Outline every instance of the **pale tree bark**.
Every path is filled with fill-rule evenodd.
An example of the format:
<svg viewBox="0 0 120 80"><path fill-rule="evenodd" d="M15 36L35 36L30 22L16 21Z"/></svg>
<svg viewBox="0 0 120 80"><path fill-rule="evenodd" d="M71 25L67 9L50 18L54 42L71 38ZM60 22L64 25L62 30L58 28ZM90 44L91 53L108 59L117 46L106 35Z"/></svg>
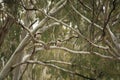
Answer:
<svg viewBox="0 0 120 80"><path fill-rule="evenodd" d="M26 11L23 18L24 25L28 28L29 28L29 26L31 23L30 19L31 20L32 18L34 22L35 16L34 12L36 11ZM19 66L13 70L13 80L20 80L21 75L24 70L24 67L26 66ZM25 55L26 55L24 50L20 52L22 54L18 54L18 55L15 61L16 61L15 64L20 63L22 60L24 56ZM26 31L24 30L22 30L21 35L20 41L22 41L24 38L26 34ZM33 8L33 5L30 4L28 0L26 3L28 3L24 6L28 8ZM31 51L30 52L31 54Z"/></svg>
<svg viewBox="0 0 120 80"><path fill-rule="evenodd" d="M117 38L113 32L111 30L109 26L107 26L107 30L110 36L115 47L117 51L117 55L119 55L118 58L120 55L120 44Z"/></svg>
<svg viewBox="0 0 120 80"><path fill-rule="evenodd" d="M21 55L21 50L22 52L24 48L28 43L29 45L30 39L31 41L31 37L28 33L18 46L9 60L5 66L0 73L0 80L4 80L7 75L8 77L9 72L10 73L12 65L14 65L16 61L14 60L17 60L17 55L18 57L20 53ZM50 12L49 15L51 15L56 14L62 7L63 9L63 7L66 3L66 1L64 0L60 0L53 8ZM32 30L31 33L34 34L37 30L41 28L45 25L46 21L48 21L48 19L50 18L46 17L42 20L41 20L37 27Z"/></svg>
<svg viewBox="0 0 120 80"><path fill-rule="evenodd" d="M33 15L34 11L27 11L23 14L25 14L23 18L25 18L23 20L24 24L28 29L29 26L27 25L30 25L30 19L29 21L30 17L32 19L36 19L30 15ZM13 80L19 80L20 78L20 76L23 70L24 70L23 66L20 66L16 68L13 70ZM18 59L14 61L17 61L14 63L20 63L22 60L25 54L25 53L24 49L22 52L21 50L21 54L18 54L17 58ZM20 42L21 41L24 39L24 38L26 34L26 31L24 29L21 34ZM26 7L30 7L31 8L33 6L29 4L29 1ZM34 15L35 15L35 14L34 13ZM23 69L22 70L22 68L23 68Z"/></svg>

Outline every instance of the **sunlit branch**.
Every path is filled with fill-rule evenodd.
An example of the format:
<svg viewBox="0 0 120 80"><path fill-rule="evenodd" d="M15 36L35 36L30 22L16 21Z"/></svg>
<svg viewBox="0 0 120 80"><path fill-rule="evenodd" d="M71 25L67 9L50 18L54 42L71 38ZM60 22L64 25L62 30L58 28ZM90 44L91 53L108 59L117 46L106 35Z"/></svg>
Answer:
<svg viewBox="0 0 120 80"><path fill-rule="evenodd" d="M46 61L42 61L45 63L55 63L67 65L73 66L80 67L85 69L94 71L94 69L92 69L89 67L88 67L81 65L69 62L62 61L54 60L48 60Z"/></svg>
<svg viewBox="0 0 120 80"><path fill-rule="evenodd" d="M71 27L67 24L62 21L57 19L54 17L48 15L44 13L45 15L51 19L55 20L55 21L60 23L69 28L78 34L84 39L88 42L93 46L98 48L107 50L108 48L109 47L100 46L95 44L89 40L83 35L79 32L73 28Z"/></svg>
<svg viewBox="0 0 120 80"><path fill-rule="evenodd" d="M82 51L78 51L70 49L65 47L52 46L48 47L51 49L49 50L55 49L62 50L72 54L78 54L91 55L89 54L97 56L104 59L116 60L120 60L120 57L116 57L103 55L101 53L95 52ZM36 48L36 51L46 50L44 48Z"/></svg>
<svg viewBox="0 0 120 80"><path fill-rule="evenodd" d="M114 54L116 53L113 53L110 49L106 50L114 57L116 58L118 57Z"/></svg>
<svg viewBox="0 0 120 80"><path fill-rule="evenodd" d="M114 44L119 53L120 53L120 44L117 39L117 38L113 32L111 30L109 26L106 27L109 34L112 40L112 41Z"/></svg>
<svg viewBox="0 0 120 80"><path fill-rule="evenodd" d="M40 33L42 33L49 29L50 28L61 24L57 22L55 22L50 24L46 26L45 26L40 29L39 28Z"/></svg>
<svg viewBox="0 0 120 80"><path fill-rule="evenodd" d="M20 5L27 11L36 11L38 9L34 8L28 8L24 5L23 0L19 1L22 3ZM31 1L32 0L30 0L30 1ZM32 5L33 5L33 4L32 3Z"/></svg>
<svg viewBox="0 0 120 80"><path fill-rule="evenodd" d="M107 30L109 33L113 42L117 48L117 49L120 53L120 47L118 42L117 41L116 37L115 36L110 29L108 25L107 27ZM80 12L75 9L73 5L71 5L73 10L78 14L84 19L90 23L92 23L92 21L89 21L91 20L81 14ZM95 23L92 25L94 25L100 29L103 30L103 28ZM110 13L109 15L110 17L112 13L115 8L113 8ZM115 6L116 5L112 6L115 7Z"/></svg>
<svg viewBox="0 0 120 80"><path fill-rule="evenodd" d="M94 54L95 55L102 58L107 59L116 60L120 60L120 57L116 58L110 56L106 56L101 54L97 52L93 52Z"/></svg>
<svg viewBox="0 0 120 80"><path fill-rule="evenodd" d="M51 44L57 44L57 41L59 41L61 43L66 42L74 38L80 38L76 35L74 35L67 38L63 39L57 39L59 40L54 41L50 41L49 44L53 45Z"/></svg>
<svg viewBox="0 0 120 80"><path fill-rule="evenodd" d="M104 20L103 32L102 36L104 37L106 33L105 34L107 24L109 23L110 19L112 14L115 9L116 5L116 0L113 0L112 4L113 8L111 10L108 14L108 16L105 16L107 19ZM107 13L105 14L107 15Z"/></svg>
<svg viewBox="0 0 120 80"><path fill-rule="evenodd" d="M23 64L29 63L30 64L37 64L50 67L63 71L70 74L76 75L83 78L91 80L95 80L96 79L85 76L84 75L70 70L57 66L53 64L46 63L41 61L37 61L29 60L28 61L21 63L15 64L17 65L12 66L11 71L18 66L19 66Z"/></svg>
<svg viewBox="0 0 120 80"><path fill-rule="evenodd" d="M54 13L59 11L61 8L62 10L62 8L67 2L67 0L63 0L59 1L54 7L54 8L51 9L48 14L51 15L51 14L54 15Z"/></svg>
<svg viewBox="0 0 120 80"><path fill-rule="evenodd" d="M21 80L28 67L30 65L27 63L23 71L22 71L19 79ZM34 47L32 52L28 58L30 59L28 60L32 60L32 59L35 53L35 47ZM23 62L24 62L24 61L23 60Z"/></svg>
<svg viewBox="0 0 120 80"><path fill-rule="evenodd" d="M72 66L76 65L69 62L60 61L54 60L48 60L46 61L42 61L45 63L56 63L68 65Z"/></svg>
<svg viewBox="0 0 120 80"><path fill-rule="evenodd" d="M84 19L91 24L92 22L92 21L83 15L77 10L76 9L73 5L71 5L72 9L79 15ZM95 23L92 24L101 30L103 30L103 28L99 25Z"/></svg>
<svg viewBox="0 0 120 80"><path fill-rule="evenodd" d="M21 27L27 31L30 35L31 36L33 41L39 43L43 44L44 45L46 44L44 42L40 40L36 40L31 31L20 22L17 23L20 25L21 25Z"/></svg>
<svg viewBox="0 0 120 80"><path fill-rule="evenodd" d="M120 56L120 54L118 52L107 39L106 42L110 48L115 54L113 54L117 56L116 57Z"/></svg>
<svg viewBox="0 0 120 80"><path fill-rule="evenodd" d="M58 49L66 51L73 54L90 54L90 52L84 51L76 51L69 49L65 47L60 47L54 46L50 46L50 49ZM36 48L36 51L43 50L45 49L43 48Z"/></svg>

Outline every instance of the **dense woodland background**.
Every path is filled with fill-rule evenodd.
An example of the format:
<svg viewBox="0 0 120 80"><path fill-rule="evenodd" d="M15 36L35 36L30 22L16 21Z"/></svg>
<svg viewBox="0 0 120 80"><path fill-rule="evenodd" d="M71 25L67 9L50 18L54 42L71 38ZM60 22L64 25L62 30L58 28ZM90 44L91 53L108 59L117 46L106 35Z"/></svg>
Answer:
<svg viewBox="0 0 120 80"><path fill-rule="evenodd" d="M0 5L0 80L120 80L120 0L5 0L1 0Z"/></svg>

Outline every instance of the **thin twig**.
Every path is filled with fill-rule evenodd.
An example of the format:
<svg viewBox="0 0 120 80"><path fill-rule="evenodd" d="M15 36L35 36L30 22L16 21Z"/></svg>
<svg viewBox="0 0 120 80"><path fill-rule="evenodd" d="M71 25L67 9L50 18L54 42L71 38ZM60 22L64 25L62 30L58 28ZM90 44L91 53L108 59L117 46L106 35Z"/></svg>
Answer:
<svg viewBox="0 0 120 80"><path fill-rule="evenodd" d="M81 1L82 0L78 0L79 3L86 8L92 11L92 9Z"/></svg>

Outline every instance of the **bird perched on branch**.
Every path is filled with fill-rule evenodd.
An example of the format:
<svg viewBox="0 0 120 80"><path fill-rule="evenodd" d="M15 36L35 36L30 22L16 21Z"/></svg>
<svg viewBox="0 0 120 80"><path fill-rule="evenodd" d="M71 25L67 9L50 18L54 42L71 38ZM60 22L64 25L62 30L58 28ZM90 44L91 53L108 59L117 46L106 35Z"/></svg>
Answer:
<svg viewBox="0 0 120 80"><path fill-rule="evenodd" d="M62 46L62 42L59 38L56 42L56 46L61 47Z"/></svg>

